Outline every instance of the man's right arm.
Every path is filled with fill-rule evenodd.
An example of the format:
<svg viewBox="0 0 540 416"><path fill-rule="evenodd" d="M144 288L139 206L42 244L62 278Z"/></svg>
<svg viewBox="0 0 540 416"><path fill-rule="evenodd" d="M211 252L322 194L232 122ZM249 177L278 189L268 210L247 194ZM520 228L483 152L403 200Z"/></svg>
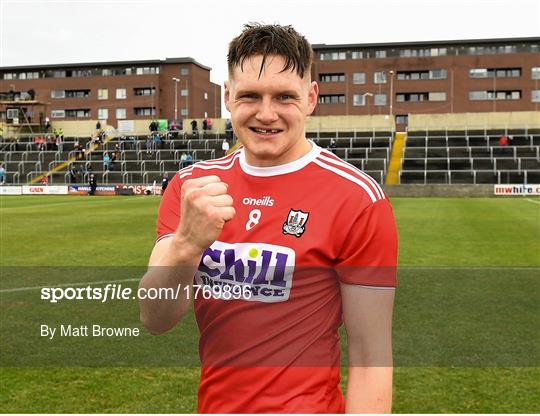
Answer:
<svg viewBox="0 0 540 416"><path fill-rule="evenodd" d="M174 327L188 310L193 279L203 253L218 237L225 223L234 217L235 213L232 198L227 193L227 185L216 176L209 176L185 181L181 189L180 202L180 224L174 234L157 242L150 257L148 270L141 280L139 287L146 290L151 289L170 288L179 295L179 299L139 299L140 315L141 322L151 333L156 335L167 331Z"/></svg>

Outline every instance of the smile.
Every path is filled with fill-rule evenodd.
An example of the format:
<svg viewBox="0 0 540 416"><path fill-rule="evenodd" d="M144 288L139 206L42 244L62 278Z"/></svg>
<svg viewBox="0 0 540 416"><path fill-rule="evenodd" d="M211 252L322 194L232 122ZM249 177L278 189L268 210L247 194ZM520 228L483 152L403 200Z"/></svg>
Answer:
<svg viewBox="0 0 540 416"><path fill-rule="evenodd" d="M279 133L283 130L277 129L267 129L250 127L250 131L251 130L256 133L261 134L263 134L270 135Z"/></svg>

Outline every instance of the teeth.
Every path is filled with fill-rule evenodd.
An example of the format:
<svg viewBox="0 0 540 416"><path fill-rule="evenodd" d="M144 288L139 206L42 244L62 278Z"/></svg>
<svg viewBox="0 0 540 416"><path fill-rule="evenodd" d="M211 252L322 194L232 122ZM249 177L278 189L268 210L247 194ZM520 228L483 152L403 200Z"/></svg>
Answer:
<svg viewBox="0 0 540 416"><path fill-rule="evenodd" d="M264 129L254 128L255 131L259 133L268 134L273 134L278 133L278 130L272 130L274 129L268 130Z"/></svg>

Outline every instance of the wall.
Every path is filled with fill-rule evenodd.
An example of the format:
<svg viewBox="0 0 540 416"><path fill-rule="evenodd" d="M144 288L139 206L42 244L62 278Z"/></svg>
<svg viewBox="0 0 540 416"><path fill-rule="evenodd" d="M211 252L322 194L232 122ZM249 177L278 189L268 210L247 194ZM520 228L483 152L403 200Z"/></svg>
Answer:
<svg viewBox="0 0 540 416"><path fill-rule="evenodd" d="M518 129L529 128L540 128L540 112L532 111L523 111L521 112L459 113L449 114L413 114L409 116L408 131L431 129L429 130L437 130L446 129L452 130L477 129L495 129L514 128Z"/></svg>

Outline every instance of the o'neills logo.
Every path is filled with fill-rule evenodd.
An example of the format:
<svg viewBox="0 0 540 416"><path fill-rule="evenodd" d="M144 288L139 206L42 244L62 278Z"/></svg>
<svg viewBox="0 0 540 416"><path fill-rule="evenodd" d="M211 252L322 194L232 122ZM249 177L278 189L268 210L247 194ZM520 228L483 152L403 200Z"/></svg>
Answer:
<svg viewBox="0 0 540 416"><path fill-rule="evenodd" d="M274 200L269 196L265 196L259 199L258 199L246 197L242 201L244 205L261 206L265 206L272 207L274 204Z"/></svg>
<svg viewBox="0 0 540 416"><path fill-rule="evenodd" d="M233 244L216 241L203 253L195 278L198 285L204 286L213 298L225 300L239 299L249 301L257 301L269 303L282 302L288 300L292 284L292 280L295 261L295 251L288 247L261 243L237 243ZM230 296L229 294L241 294L241 296Z"/></svg>

